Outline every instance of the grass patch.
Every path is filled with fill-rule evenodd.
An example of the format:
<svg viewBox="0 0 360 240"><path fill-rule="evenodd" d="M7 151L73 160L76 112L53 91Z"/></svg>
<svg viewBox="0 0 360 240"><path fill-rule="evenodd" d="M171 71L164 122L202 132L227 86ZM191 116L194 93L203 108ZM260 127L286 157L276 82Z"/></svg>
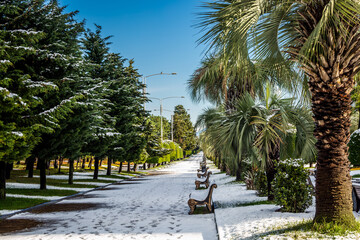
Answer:
<svg viewBox="0 0 360 240"><path fill-rule="evenodd" d="M222 174L226 174L226 172L225 171L221 171L213 174L215 175Z"/></svg>
<svg viewBox="0 0 360 240"><path fill-rule="evenodd" d="M356 174L351 177L353 178L360 178L360 174Z"/></svg>
<svg viewBox="0 0 360 240"><path fill-rule="evenodd" d="M234 203L223 203L215 202L216 209L217 208L224 208L239 207L254 206L258 205L271 204L276 204L272 201L264 200L266 201L259 201L243 203L244 202Z"/></svg>
<svg viewBox="0 0 360 240"><path fill-rule="evenodd" d="M6 193L11 194L19 194L33 196L67 196L72 195L77 193L77 191L71 190L63 190L49 189L45 190L35 189L6 189Z"/></svg>
<svg viewBox="0 0 360 240"><path fill-rule="evenodd" d="M2 200L0 200L0 210L15 210L27 208L37 205L42 204L40 203L48 202L48 200L38 199L23 198L7 197L6 199Z"/></svg>
<svg viewBox="0 0 360 240"><path fill-rule="evenodd" d="M314 223L313 220L303 220L303 221L291 223L285 224L287 225L276 226L273 231L266 233L270 235L280 234L291 237L294 239L304 239L308 238L315 239L313 238L325 239L329 239L329 237L333 238L336 236L341 236L345 237L350 234L360 233L360 222L356 221L351 223L344 223L332 222L328 223L326 222Z"/></svg>

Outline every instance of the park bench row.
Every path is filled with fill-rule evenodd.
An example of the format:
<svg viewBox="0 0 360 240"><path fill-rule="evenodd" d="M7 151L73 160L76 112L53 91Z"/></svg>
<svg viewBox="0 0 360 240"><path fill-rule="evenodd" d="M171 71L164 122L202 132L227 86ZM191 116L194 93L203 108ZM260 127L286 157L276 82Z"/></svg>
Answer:
<svg viewBox="0 0 360 240"><path fill-rule="evenodd" d="M210 176L212 173L206 165L206 158L204 154L203 159L203 160L204 161L200 162L200 169L197 170L197 175L198 179L195 180L195 190L199 189L201 185L205 185L205 189L209 189L207 195L204 200L198 200L191 198L191 194L190 193L190 198L188 201L188 205L190 209L189 214L193 214L197 206L205 205L209 212L213 212L214 208L212 199L212 195L214 188L218 188L216 184L211 184L211 187L210 184Z"/></svg>

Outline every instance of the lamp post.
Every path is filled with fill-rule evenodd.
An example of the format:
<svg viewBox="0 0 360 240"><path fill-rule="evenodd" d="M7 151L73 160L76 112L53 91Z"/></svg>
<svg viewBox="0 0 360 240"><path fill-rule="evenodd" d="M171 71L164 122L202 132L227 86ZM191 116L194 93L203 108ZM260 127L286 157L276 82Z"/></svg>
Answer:
<svg viewBox="0 0 360 240"><path fill-rule="evenodd" d="M172 97L158 98L150 97L150 99L155 99L160 101L160 108L161 124L161 144L163 141L163 123L162 119L163 107L163 100L173 98L186 98L183 96L170 96Z"/></svg>
<svg viewBox="0 0 360 240"><path fill-rule="evenodd" d="M162 75L177 75L177 73L167 73L162 72L154 74L153 74L146 76L143 77L143 81L144 85L143 90L144 98L146 94L146 79L153 76ZM144 101L144 111L146 108L146 104Z"/></svg>

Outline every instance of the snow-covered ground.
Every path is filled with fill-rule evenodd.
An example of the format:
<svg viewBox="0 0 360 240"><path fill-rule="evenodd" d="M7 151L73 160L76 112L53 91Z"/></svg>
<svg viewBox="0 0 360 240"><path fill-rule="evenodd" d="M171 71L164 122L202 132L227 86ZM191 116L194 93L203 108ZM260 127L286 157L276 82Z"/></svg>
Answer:
<svg viewBox="0 0 360 240"><path fill-rule="evenodd" d="M306 233L300 232L284 234L277 231L287 228L293 224L297 224L313 218L315 214L315 198L313 198L313 205L308 208L304 213L286 213L278 212L279 206L265 204L260 205L236 207L235 204L239 204L263 201L267 199L266 197L257 197L256 191L246 190L245 184L238 184L230 183L236 178L227 176L223 174L214 175L213 180L217 181L218 187L214 193L214 201L218 203L222 208L215 208L215 215L218 227L219 235L220 240L231 239L244 239L248 240L265 239L320 239L360 239L360 234L355 234L344 237L322 236L313 236L313 233ZM354 212L355 217L359 219L360 215ZM314 184L315 179L311 177Z"/></svg>
<svg viewBox="0 0 360 240"><path fill-rule="evenodd" d="M193 239L216 240L217 236L215 223L213 214L197 215L188 215L189 209L187 205L189 193L193 191L195 187L194 180L199 163L203 158L199 155L175 164L170 167L158 170L159 175L149 176L131 181L125 181L121 184L109 186L106 191L92 191L86 194L89 198L70 199L61 201L57 204L96 203L100 205L97 209L67 212L59 212L38 214L28 213L17 214L9 219L35 219L52 223L34 229L0 237L0 239L18 240L79 239L91 240L96 239L119 239L123 240L132 239L160 239L181 239L188 240Z"/></svg>
<svg viewBox="0 0 360 240"><path fill-rule="evenodd" d="M146 239L155 240L176 239L195 240L199 239L212 240L218 239L216 228L216 223L220 240L231 239L277 239L319 239L316 236L301 232L284 234L277 231L287 227L313 218L315 211L314 204L307 209L305 213L286 213L278 212L279 206L265 204L261 205L239 206L239 204L250 203L266 200L266 197L258 197L255 191L247 190L244 184L234 183L235 178L221 173L213 166L210 170L214 173L210 178L211 182L218 185L213 194L213 201L219 206L215 210L215 214L195 215L188 215L187 201L191 192L191 198L202 199L207 195L207 190L195 190L194 180L203 156L199 155L156 171L159 175L145 177L132 180L126 180L121 183L108 186L106 191L95 190L85 194L85 198L76 198L63 200L56 204L98 204L98 208L94 209L69 212L55 212L38 214L32 213L23 213L15 215L10 219L34 219L49 223L36 228L0 237L1 240L41 240L83 239L89 240L108 239L135 240ZM344 237L319 236L323 239L360 239L360 235L355 234ZM360 218L359 214L355 213L356 218ZM83 173L78 176L87 176Z"/></svg>

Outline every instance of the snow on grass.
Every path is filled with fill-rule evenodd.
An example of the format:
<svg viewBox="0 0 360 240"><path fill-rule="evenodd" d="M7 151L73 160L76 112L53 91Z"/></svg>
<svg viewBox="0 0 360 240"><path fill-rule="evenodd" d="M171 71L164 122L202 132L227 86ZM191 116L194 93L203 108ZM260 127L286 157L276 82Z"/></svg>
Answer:
<svg viewBox="0 0 360 240"><path fill-rule="evenodd" d="M6 194L7 197L25 198L38 199L42 199L51 201L52 200L57 200L65 197L63 196L35 196L16 194Z"/></svg>
<svg viewBox="0 0 360 240"><path fill-rule="evenodd" d="M19 183L15 183L7 182L6 184L6 188L17 188L34 189L38 189L40 188L40 184L33 184ZM93 188L79 188L65 187L61 187L49 185L47 185L47 189L51 189L68 190L72 190L80 192L91 190ZM93 186L93 183L92 184Z"/></svg>
<svg viewBox="0 0 360 240"><path fill-rule="evenodd" d="M282 232L290 226L302 223L304 221L313 219L315 212L315 197L313 201L314 204L307 209L304 213L285 213L277 211L281 207L271 204L265 204L236 207L236 204L253 203L265 201L267 197L257 197L256 191L246 190L246 185L237 183L229 184L234 178L226 176L225 174L218 174L214 177L219 179L217 180L218 188L214 190L213 198L214 202L221 206L221 208L216 208L215 211L216 220L218 225L219 236L220 240L231 239L270 239L274 240L281 239L296 239L291 236L295 236L294 232L284 233ZM338 236L328 236L320 235L314 237L314 233L310 232L304 232L296 231L297 239L318 239L318 237L324 239L360 239L359 235L355 234L344 237ZM354 212L355 217L359 219L360 215ZM311 179L315 185L315 178L311 176Z"/></svg>

